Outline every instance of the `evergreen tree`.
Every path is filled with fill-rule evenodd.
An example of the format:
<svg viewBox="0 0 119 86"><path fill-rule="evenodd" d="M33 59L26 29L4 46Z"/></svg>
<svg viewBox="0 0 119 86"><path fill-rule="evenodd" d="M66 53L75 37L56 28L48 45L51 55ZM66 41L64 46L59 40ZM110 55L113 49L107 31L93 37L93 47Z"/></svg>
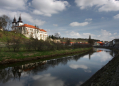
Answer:
<svg viewBox="0 0 119 86"><path fill-rule="evenodd" d="M68 38L66 41L66 45L70 45L70 41L71 42Z"/></svg>
<svg viewBox="0 0 119 86"><path fill-rule="evenodd" d="M54 39L54 36L52 34L51 38Z"/></svg>
<svg viewBox="0 0 119 86"><path fill-rule="evenodd" d="M92 45L94 44L94 40L92 38L91 40L91 35L89 35L88 43Z"/></svg>

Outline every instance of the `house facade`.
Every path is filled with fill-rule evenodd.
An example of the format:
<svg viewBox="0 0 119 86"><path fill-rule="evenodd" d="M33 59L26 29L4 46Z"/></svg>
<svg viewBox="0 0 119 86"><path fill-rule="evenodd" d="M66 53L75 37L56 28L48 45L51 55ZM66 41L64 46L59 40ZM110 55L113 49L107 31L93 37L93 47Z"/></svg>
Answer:
<svg viewBox="0 0 119 86"><path fill-rule="evenodd" d="M15 16L12 23L12 30L18 33L20 33L24 35L29 38L31 37L35 39L42 40L46 41L45 40L47 39L48 35L47 36L47 31L46 31L43 29L38 28L32 25L26 24L25 25L22 21L21 15L18 20L17 22Z"/></svg>
<svg viewBox="0 0 119 86"><path fill-rule="evenodd" d="M112 40L113 44L114 47L119 47L119 39L116 39Z"/></svg>

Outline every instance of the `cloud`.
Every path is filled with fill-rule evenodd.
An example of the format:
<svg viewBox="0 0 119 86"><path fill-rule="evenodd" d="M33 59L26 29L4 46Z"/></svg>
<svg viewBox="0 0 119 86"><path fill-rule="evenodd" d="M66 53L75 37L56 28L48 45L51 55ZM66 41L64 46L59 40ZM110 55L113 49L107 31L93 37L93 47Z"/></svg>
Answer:
<svg viewBox="0 0 119 86"><path fill-rule="evenodd" d="M111 40L113 39L109 38L113 36L112 33L109 32L109 31L101 29L100 33L101 34L96 37L99 38L101 40Z"/></svg>
<svg viewBox="0 0 119 86"><path fill-rule="evenodd" d="M114 11L119 11L119 1L113 0L107 0L109 1L105 0L106 1L108 2L106 4L101 6L99 9L100 12L105 11L105 12Z"/></svg>
<svg viewBox="0 0 119 86"><path fill-rule="evenodd" d="M104 41L110 41L116 38L119 38L119 35L115 35L118 33L112 33L106 30L100 29L102 30L98 30L98 34L97 35L90 33L81 33L81 34L75 31L67 31L65 32L67 36L71 37L72 38L89 38L89 35L91 35L91 38L94 39L98 39Z"/></svg>
<svg viewBox="0 0 119 86"><path fill-rule="evenodd" d="M85 26L89 24L88 22L78 23L80 22L73 22L69 24L71 25L69 26L74 26L72 27L77 26Z"/></svg>
<svg viewBox="0 0 119 86"><path fill-rule="evenodd" d="M114 33L115 36L117 33Z"/></svg>
<svg viewBox="0 0 119 86"><path fill-rule="evenodd" d="M26 21L30 22L34 25L39 25L40 26L46 23L47 22L37 19L33 18L30 14L23 12L22 15L22 19L24 19Z"/></svg>
<svg viewBox="0 0 119 86"><path fill-rule="evenodd" d="M82 57L84 58L88 58L89 60L89 55L85 55L85 56Z"/></svg>
<svg viewBox="0 0 119 86"><path fill-rule="evenodd" d="M29 13L17 11L16 13L16 11L12 11L4 10L0 9L0 13L1 11L0 16L6 14L4 15L8 15L12 20L14 17L14 16L18 18L16 19L18 19L20 13L22 18L23 23L25 23L29 22L33 24L34 25L39 25L40 26L46 23L46 22L32 17ZM28 21L26 22L23 21Z"/></svg>
<svg viewBox="0 0 119 86"><path fill-rule="evenodd" d="M17 80L11 81L13 80L9 81L6 82L8 83L4 83L4 86L24 86L26 82L24 81L26 80L19 80L21 81ZM2 83L2 85L3 85L3 84Z"/></svg>
<svg viewBox="0 0 119 86"><path fill-rule="evenodd" d="M101 29L101 32L102 36L110 36L113 35L109 32L105 30Z"/></svg>
<svg viewBox="0 0 119 86"><path fill-rule="evenodd" d="M32 80L36 80L32 83L34 86L64 86L64 82L56 77L51 76L51 74L44 74L42 75L38 75L31 77L34 79ZM58 83L60 84L57 84Z"/></svg>
<svg viewBox="0 0 119 86"><path fill-rule="evenodd" d="M67 1L55 0L32 0L32 2L31 3L33 8L34 8L36 9L32 12L35 14L40 15L49 16L49 17L53 15L51 14L55 14L66 9L67 6L69 6L69 3Z"/></svg>
<svg viewBox="0 0 119 86"><path fill-rule="evenodd" d="M66 34L73 37L79 37L82 36L78 33L74 31L69 32L67 31L66 30Z"/></svg>
<svg viewBox="0 0 119 86"><path fill-rule="evenodd" d="M109 61L112 57L109 53L108 55L105 51L101 51L103 52L95 53L90 57L96 60L97 61L106 62L104 61ZM98 58L95 58L96 57Z"/></svg>
<svg viewBox="0 0 119 86"><path fill-rule="evenodd" d="M104 12L115 11L119 11L119 1L113 0L75 0L76 5L79 7L81 8L79 9L87 9L85 8L96 6L97 7L99 12L106 11Z"/></svg>
<svg viewBox="0 0 119 86"><path fill-rule="evenodd" d="M79 86L85 82L81 81L77 84L75 85L78 86Z"/></svg>
<svg viewBox="0 0 119 86"><path fill-rule="evenodd" d="M89 33L84 33L82 34L85 38L85 35L87 37L88 36L89 38L89 35L94 36L96 35Z"/></svg>
<svg viewBox="0 0 119 86"><path fill-rule="evenodd" d="M101 19L106 19L103 17L101 17Z"/></svg>
<svg viewBox="0 0 119 86"><path fill-rule="evenodd" d="M87 18L89 19L85 19L85 21L92 21L92 18Z"/></svg>
<svg viewBox="0 0 119 86"><path fill-rule="evenodd" d="M58 24L53 24L53 26L58 26Z"/></svg>
<svg viewBox="0 0 119 86"><path fill-rule="evenodd" d="M66 35L74 38L89 38L89 35L91 35L91 38L95 36L94 34L89 33L85 33L79 34L78 32L72 31L70 31L72 32L66 31Z"/></svg>
<svg viewBox="0 0 119 86"><path fill-rule="evenodd" d="M113 17L115 19L119 19L119 14L118 14Z"/></svg>
<svg viewBox="0 0 119 86"><path fill-rule="evenodd" d="M15 10L25 10L26 8L26 6L27 0L11 0L13 1L9 0L0 0L0 8L2 9Z"/></svg>
<svg viewBox="0 0 119 86"><path fill-rule="evenodd" d="M80 65L73 64L69 65L70 68L75 69L81 68L84 69L88 69L88 67L84 65Z"/></svg>

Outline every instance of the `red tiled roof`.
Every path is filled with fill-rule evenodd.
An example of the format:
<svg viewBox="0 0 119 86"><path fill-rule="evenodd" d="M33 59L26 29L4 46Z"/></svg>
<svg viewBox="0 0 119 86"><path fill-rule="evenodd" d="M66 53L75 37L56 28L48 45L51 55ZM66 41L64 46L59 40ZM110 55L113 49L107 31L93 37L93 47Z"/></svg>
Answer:
<svg viewBox="0 0 119 86"><path fill-rule="evenodd" d="M40 31L41 31L48 32L44 30L45 29L40 29Z"/></svg>
<svg viewBox="0 0 119 86"><path fill-rule="evenodd" d="M97 52L102 52L102 50L98 50Z"/></svg>
<svg viewBox="0 0 119 86"><path fill-rule="evenodd" d="M41 30L39 31L48 32L43 29L40 29L36 27L32 25L26 24L22 25L17 27L28 27L36 29L37 29Z"/></svg>
<svg viewBox="0 0 119 86"><path fill-rule="evenodd" d="M97 43L103 43L99 41L98 41Z"/></svg>

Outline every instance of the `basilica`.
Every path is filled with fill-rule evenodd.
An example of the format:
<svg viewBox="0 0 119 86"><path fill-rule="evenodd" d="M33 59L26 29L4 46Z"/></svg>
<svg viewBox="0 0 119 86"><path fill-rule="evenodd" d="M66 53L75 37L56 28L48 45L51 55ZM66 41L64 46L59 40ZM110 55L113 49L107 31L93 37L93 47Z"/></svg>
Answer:
<svg viewBox="0 0 119 86"><path fill-rule="evenodd" d="M29 38L32 37L35 39L42 40L46 41L44 40L46 40L48 35L47 36L47 31L46 31L43 29L41 29L35 26L27 24L24 24L21 17L20 15L18 20L17 22L15 16L12 23L12 30L18 33L20 33L24 35Z"/></svg>

